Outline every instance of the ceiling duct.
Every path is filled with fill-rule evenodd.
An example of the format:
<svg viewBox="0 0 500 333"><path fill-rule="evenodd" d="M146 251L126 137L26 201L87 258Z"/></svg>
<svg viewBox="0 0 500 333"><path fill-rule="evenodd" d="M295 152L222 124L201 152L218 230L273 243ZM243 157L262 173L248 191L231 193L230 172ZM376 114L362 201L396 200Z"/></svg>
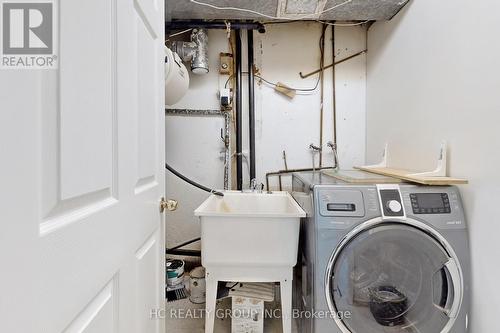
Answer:
<svg viewBox="0 0 500 333"><path fill-rule="evenodd" d="M178 20L251 20L264 21L284 19L298 19L336 21L390 20L395 15L407 4L409 0L251 0L174 0L167 3L167 21Z"/></svg>
<svg viewBox="0 0 500 333"><path fill-rule="evenodd" d="M306 16L310 19L319 19L322 13L326 6L327 0L278 0L277 18L294 19L300 18Z"/></svg>

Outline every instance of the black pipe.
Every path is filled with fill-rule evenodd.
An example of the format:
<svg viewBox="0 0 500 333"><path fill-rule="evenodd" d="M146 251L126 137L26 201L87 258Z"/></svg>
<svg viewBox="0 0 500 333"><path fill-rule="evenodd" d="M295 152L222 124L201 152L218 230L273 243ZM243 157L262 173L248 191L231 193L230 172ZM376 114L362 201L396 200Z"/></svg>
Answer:
<svg viewBox="0 0 500 333"><path fill-rule="evenodd" d="M226 22L222 21L210 21L194 20L186 21L178 20L178 21L165 22L165 30L168 31L187 29L195 28L216 29L227 29ZM262 23L254 22L250 22L228 21L230 25L231 29L257 30L261 33L265 33L265 27Z"/></svg>
<svg viewBox="0 0 500 333"><path fill-rule="evenodd" d="M165 166L167 170L168 170L181 179L190 184L204 191L214 194L218 196L224 196L224 194L223 193L209 188L194 181L193 181L180 173L171 167L166 163Z"/></svg>
<svg viewBox="0 0 500 333"><path fill-rule="evenodd" d="M201 251L197 250L190 250L178 249L174 250L166 249L166 254L169 255L182 256L187 257L185 256L196 257L201 257Z"/></svg>
<svg viewBox="0 0 500 333"><path fill-rule="evenodd" d="M236 56L235 60L236 66L236 92L235 97L236 101L236 137L237 177L237 190L242 190L243 179L242 174L242 81L242 56L241 31L238 29L235 30L236 40Z"/></svg>
<svg viewBox="0 0 500 333"><path fill-rule="evenodd" d="M201 237L200 237L193 239L189 241L184 242L175 246L171 248L168 248L167 251L176 250L191 244L201 240Z"/></svg>
<svg viewBox="0 0 500 333"><path fill-rule="evenodd" d="M255 179L256 177L256 166L255 143L255 105L254 82L254 49L253 30L247 30L248 57L248 82L249 116L249 139L250 161L249 160L250 168L249 172L250 174L250 180Z"/></svg>

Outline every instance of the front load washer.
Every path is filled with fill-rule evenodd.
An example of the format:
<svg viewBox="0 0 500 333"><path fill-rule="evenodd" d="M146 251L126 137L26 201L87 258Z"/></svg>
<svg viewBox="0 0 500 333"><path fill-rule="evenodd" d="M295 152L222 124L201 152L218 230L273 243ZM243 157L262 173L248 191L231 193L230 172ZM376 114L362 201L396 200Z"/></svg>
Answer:
<svg viewBox="0 0 500 333"><path fill-rule="evenodd" d="M298 173L293 175L293 195L307 213L301 228L301 256L297 270L297 282L294 303L301 325L300 332L317 333L385 333L389 332L434 333L467 333L469 305L469 279L470 271L467 226L458 187L451 186L419 186L408 184L358 185L345 183L320 173Z"/></svg>

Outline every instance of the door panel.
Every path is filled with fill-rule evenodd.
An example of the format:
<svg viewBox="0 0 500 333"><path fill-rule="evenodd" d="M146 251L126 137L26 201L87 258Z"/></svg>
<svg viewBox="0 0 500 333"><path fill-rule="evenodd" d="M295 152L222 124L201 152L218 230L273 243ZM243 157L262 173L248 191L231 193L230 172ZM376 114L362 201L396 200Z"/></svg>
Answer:
<svg viewBox="0 0 500 333"><path fill-rule="evenodd" d="M116 82L117 61L116 54L116 0L94 0L83 2L64 2L60 4L60 71L43 72L42 96L41 161L43 175L41 188L42 198L42 218L40 231L42 235L88 216L115 203L117 198L116 179L118 175L117 160L117 118L116 101L117 97ZM87 17L93 17L93 24L87 24Z"/></svg>
<svg viewBox="0 0 500 333"><path fill-rule="evenodd" d="M115 14L116 0L87 0L83 2L60 1L61 22L60 65L59 81L60 99L59 111L60 115L59 123L60 137L60 188L62 200L82 196L102 190L111 188L116 159L113 153L116 142L116 63L116 41L117 31Z"/></svg>
<svg viewBox="0 0 500 333"><path fill-rule="evenodd" d="M137 110L138 138L138 180L136 190L137 193L152 186L157 186L157 181L156 174L158 162L157 157L158 148L157 137L157 111L154 107L158 99L158 90L154 88L157 84L159 75L156 64L158 63L157 40L156 35L152 35L148 30L144 18L138 17L137 22L137 77L138 105L140 106Z"/></svg>
<svg viewBox="0 0 500 333"><path fill-rule="evenodd" d="M114 279L107 284L91 302L70 325L67 329L64 330L65 333L83 333L116 332L118 327L118 304L115 292L117 287Z"/></svg>
<svg viewBox="0 0 500 333"><path fill-rule="evenodd" d="M164 194L164 64L163 60L164 34L163 1L66 0L56 2L59 13L59 68L54 70L20 71L12 70L0 71L0 129L2 157L2 179L0 251L2 265L0 308L0 332L24 332L162 333L165 325L159 320L150 320L151 309L164 307L164 220L158 209L159 200Z"/></svg>
<svg viewBox="0 0 500 333"><path fill-rule="evenodd" d="M136 285L139 286L137 294L137 313L147 314L151 313L151 309L158 309L162 300L161 293L158 292L158 286L161 282L158 274L160 271L158 263L162 261L159 255L161 253L160 234L160 230L156 231L136 253L137 267ZM144 316L139 316L139 321L137 327L138 331L153 332L159 332L159 322L156 320L152 320L148 317L143 315ZM156 274L149 274L149 267L157 267Z"/></svg>
<svg viewBox="0 0 500 333"><path fill-rule="evenodd" d="M158 188L164 188L164 165L160 165L164 160L164 90L160 91L158 87L164 85L164 54L163 47L164 43L163 8L157 0L152 1L134 0L134 7L135 32L130 36L135 36L135 60L134 74L136 78L134 82L134 89L136 93L137 107L135 111L137 149L135 153L136 167L136 181L134 185L134 193L136 197L151 198L151 193L155 193ZM143 225L146 241L142 242L135 253L136 291L136 311L139 315L135 332L164 332L164 325L158 320L150 320L151 309L163 308L164 300L165 273L164 250L164 238L165 230L163 225L147 223L150 219ZM150 273L151 266L156 268L155 274ZM150 207L143 207L151 215Z"/></svg>

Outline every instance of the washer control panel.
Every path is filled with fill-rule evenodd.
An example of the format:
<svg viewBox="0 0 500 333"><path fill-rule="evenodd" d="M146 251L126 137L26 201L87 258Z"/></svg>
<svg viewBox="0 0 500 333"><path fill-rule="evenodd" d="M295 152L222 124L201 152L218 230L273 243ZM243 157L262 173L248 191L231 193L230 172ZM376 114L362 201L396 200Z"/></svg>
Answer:
<svg viewBox="0 0 500 333"><path fill-rule="evenodd" d="M404 208L400 191L399 185L384 184L382 185L377 185L381 209L383 218L392 218L397 217L402 218L406 217Z"/></svg>
<svg viewBox="0 0 500 333"><path fill-rule="evenodd" d="M447 193L410 193L410 197L412 209L414 214L450 214L451 210L450 201Z"/></svg>

